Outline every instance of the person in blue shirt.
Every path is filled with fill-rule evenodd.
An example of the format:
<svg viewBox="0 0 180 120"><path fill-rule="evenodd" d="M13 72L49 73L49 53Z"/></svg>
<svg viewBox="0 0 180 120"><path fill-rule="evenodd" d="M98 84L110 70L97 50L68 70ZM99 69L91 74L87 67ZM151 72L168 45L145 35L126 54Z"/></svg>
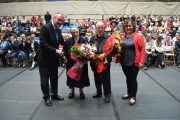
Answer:
<svg viewBox="0 0 180 120"><path fill-rule="evenodd" d="M174 19L173 14L168 18L168 22L171 18L173 23L174 21Z"/></svg>
<svg viewBox="0 0 180 120"><path fill-rule="evenodd" d="M15 57L16 58L17 58L19 51L19 46L18 41L15 41L15 38L12 36L11 35L9 43L7 45L7 52L6 56L7 60L7 66L5 67L10 67L11 66L10 61L11 58L13 58L13 65L15 69L16 67Z"/></svg>
<svg viewBox="0 0 180 120"><path fill-rule="evenodd" d="M5 55L7 54L7 50L5 49L7 49L7 45L6 36L2 35L0 38L0 58L2 59L3 65L5 68L6 66L6 62Z"/></svg>

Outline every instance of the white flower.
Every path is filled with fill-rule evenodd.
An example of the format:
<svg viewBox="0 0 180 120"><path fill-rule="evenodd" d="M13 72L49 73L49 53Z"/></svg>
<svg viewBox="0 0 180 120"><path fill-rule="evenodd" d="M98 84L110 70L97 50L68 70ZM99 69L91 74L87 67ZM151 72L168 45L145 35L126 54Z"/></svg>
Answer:
<svg viewBox="0 0 180 120"><path fill-rule="evenodd" d="M119 44L119 40L115 39L115 43Z"/></svg>
<svg viewBox="0 0 180 120"><path fill-rule="evenodd" d="M91 50L92 48L93 47L89 44L87 44L86 47L87 48Z"/></svg>
<svg viewBox="0 0 180 120"><path fill-rule="evenodd" d="M78 50L81 51L85 50L85 48L83 47L79 47Z"/></svg>
<svg viewBox="0 0 180 120"><path fill-rule="evenodd" d="M97 51L97 47L94 46L92 49L95 53Z"/></svg>

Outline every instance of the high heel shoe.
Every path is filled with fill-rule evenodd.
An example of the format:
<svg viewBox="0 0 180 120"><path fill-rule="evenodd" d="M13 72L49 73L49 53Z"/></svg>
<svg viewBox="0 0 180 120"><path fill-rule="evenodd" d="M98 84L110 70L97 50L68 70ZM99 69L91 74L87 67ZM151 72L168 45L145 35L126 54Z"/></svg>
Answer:
<svg viewBox="0 0 180 120"><path fill-rule="evenodd" d="M85 95L84 94L80 94L80 99L85 99Z"/></svg>
<svg viewBox="0 0 180 120"><path fill-rule="evenodd" d="M74 97L74 93L69 93L69 97L68 95L69 99L72 99Z"/></svg>

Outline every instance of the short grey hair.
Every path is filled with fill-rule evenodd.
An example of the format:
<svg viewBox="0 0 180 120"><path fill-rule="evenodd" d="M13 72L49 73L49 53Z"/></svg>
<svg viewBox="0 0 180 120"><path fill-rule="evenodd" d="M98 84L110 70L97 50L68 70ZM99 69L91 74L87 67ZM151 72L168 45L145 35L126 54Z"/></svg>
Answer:
<svg viewBox="0 0 180 120"><path fill-rule="evenodd" d="M27 39L27 40L34 39L32 36L28 36Z"/></svg>
<svg viewBox="0 0 180 120"><path fill-rule="evenodd" d="M10 36L10 38L14 38L14 36Z"/></svg>
<svg viewBox="0 0 180 120"><path fill-rule="evenodd" d="M96 27L99 25L104 25L104 23L102 22L98 22L96 25Z"/></svg>
<svg viewBox="0 0 180 120"><path fill-rule="evenodd" d="M58 12L56 14L55 13L53 17L54 19L57 15L61 14L60 15L64 16L64 15Z"/></svg>
<svg viewBox="0 0 180 120"><path fill-rule="evenodd" d="M79 33L79 30L75 27L71 29L71 35L74 30L78 30Z"/></svg>
<svg viewBox="0 0 180 120"><path fill-rule="evenodd" d="M170 39L170 36L167 36L165 37Z"/></svg>

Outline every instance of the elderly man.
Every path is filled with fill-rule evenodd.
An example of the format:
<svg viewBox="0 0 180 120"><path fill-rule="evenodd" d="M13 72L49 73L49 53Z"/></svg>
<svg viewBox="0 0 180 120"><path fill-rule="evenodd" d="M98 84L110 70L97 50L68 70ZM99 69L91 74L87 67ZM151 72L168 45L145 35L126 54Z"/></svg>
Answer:
<svg viewBox="0 0 180 120"><path fill-rule="evenodd" d="M96 92L93 96L93 98L96 98L101 97L102 93L102 89L101 85L103 85L103 89L104 93L103 91L105 98L105 103L109 103L110 101L111 91L110 74L110 67L111 57L108 57L107 55L108 65L108 66L105 71L101 72L102 73L97 73L97 67L95 67L93 62L91 61L90 63L92 70L94 73L95 84L96 88ZM105 33L104 32L104 27L105 29L104 23L100 22L99 21L96 25L96 29L98 33L94 35L90 38L89 43L94 44L96 44L97 48L97 52L95 53L100 54L104 53L103 52L103 49L106 42L109 37L110 36Z"/></svg>
<svg viewBox="0 0 180 120"><path fill-rule="evenodd" d="M168 19L168 22L171 18L172 22L174 22L174 18L172 13Z"/></svg>
<svg viewBox="0 0 180 120"><path fill-rule="evenodd" d="M69 26L70 22L70 18L67 17L67 14L65 14L65 16L63 26Z"/></svg>
<svg viewBox="0 0 180 120"><path fill-rule="evenodd" d="M51 14L50 16L49 11L46 11L46 13L44 17L44 18L46 22L46 24L50 23L51 21Z"/></svg>
<svg viewBox="0 0 180 120"><path fill-rule="evenodd" d="M154 42L155 41L151 40L151 34L150 33L146 33L145 36L145 42L146 54L144 64L144 70L147 70L147 65L149 57L153 55L152 54L154 50ZM155 61L154 62L154 58L152 59L153 61L151 61L151 65L153 65Z"/></svg>
<svg viewBox="0 0 180 120"><path fill-rule="evenodd" d="M70 92L68 97L70 98L68 99L72 99L74 96L75 91L75 87L78 88L79 88L80 98L81 99L85 99L85 94L84 96L83 88L86 87L90 86L90 84L88 74L88 66L86 62L82 68L82 70L83 72L79 81L77 81L73 79L68 76L67 77L67 87L68 85L70 90L71 88L71 92ZM79 36L79 30L76 28L72 28L71 33L72 33L72 37L67 39L64 44L63 51L64 51L64 55L67 56L66 70L68 71L71 67L73 67L76 62L77 61L72 60L70 56L70 53L69 52L71 48L76 42L79 43L86 43L88 42L87 39L83 38Z"/></svg>
<svg viewBox="0 0 180 120"><path fill-rule="evenodd" d="M62 36L61 31L59 28L63 23L64 21L64 17L62 14L58 13L54 15L52 23L47 24L43 26L42 26L39 37L40 39L40 45L38 51L38 59L37 61L39 66L39 70L41 82L41 87L43 95L43 98L47 106L51 106L52 104L50 98L57 100L64 100L64 98L58 95L58 64L59 56L62 56L63 53L62 50L59 50L59 44L64 45L64 40ZM50 97L49 88L49 79L50 77L51 89L52 93Z"/></svg>
<svg viewBox="0 0 180 120"><path fill-rule="evenodd" d="M37 22L37 18L33 15L35 14L32 14L31 23L32 25L33 23L36 27Z"/></svg>

